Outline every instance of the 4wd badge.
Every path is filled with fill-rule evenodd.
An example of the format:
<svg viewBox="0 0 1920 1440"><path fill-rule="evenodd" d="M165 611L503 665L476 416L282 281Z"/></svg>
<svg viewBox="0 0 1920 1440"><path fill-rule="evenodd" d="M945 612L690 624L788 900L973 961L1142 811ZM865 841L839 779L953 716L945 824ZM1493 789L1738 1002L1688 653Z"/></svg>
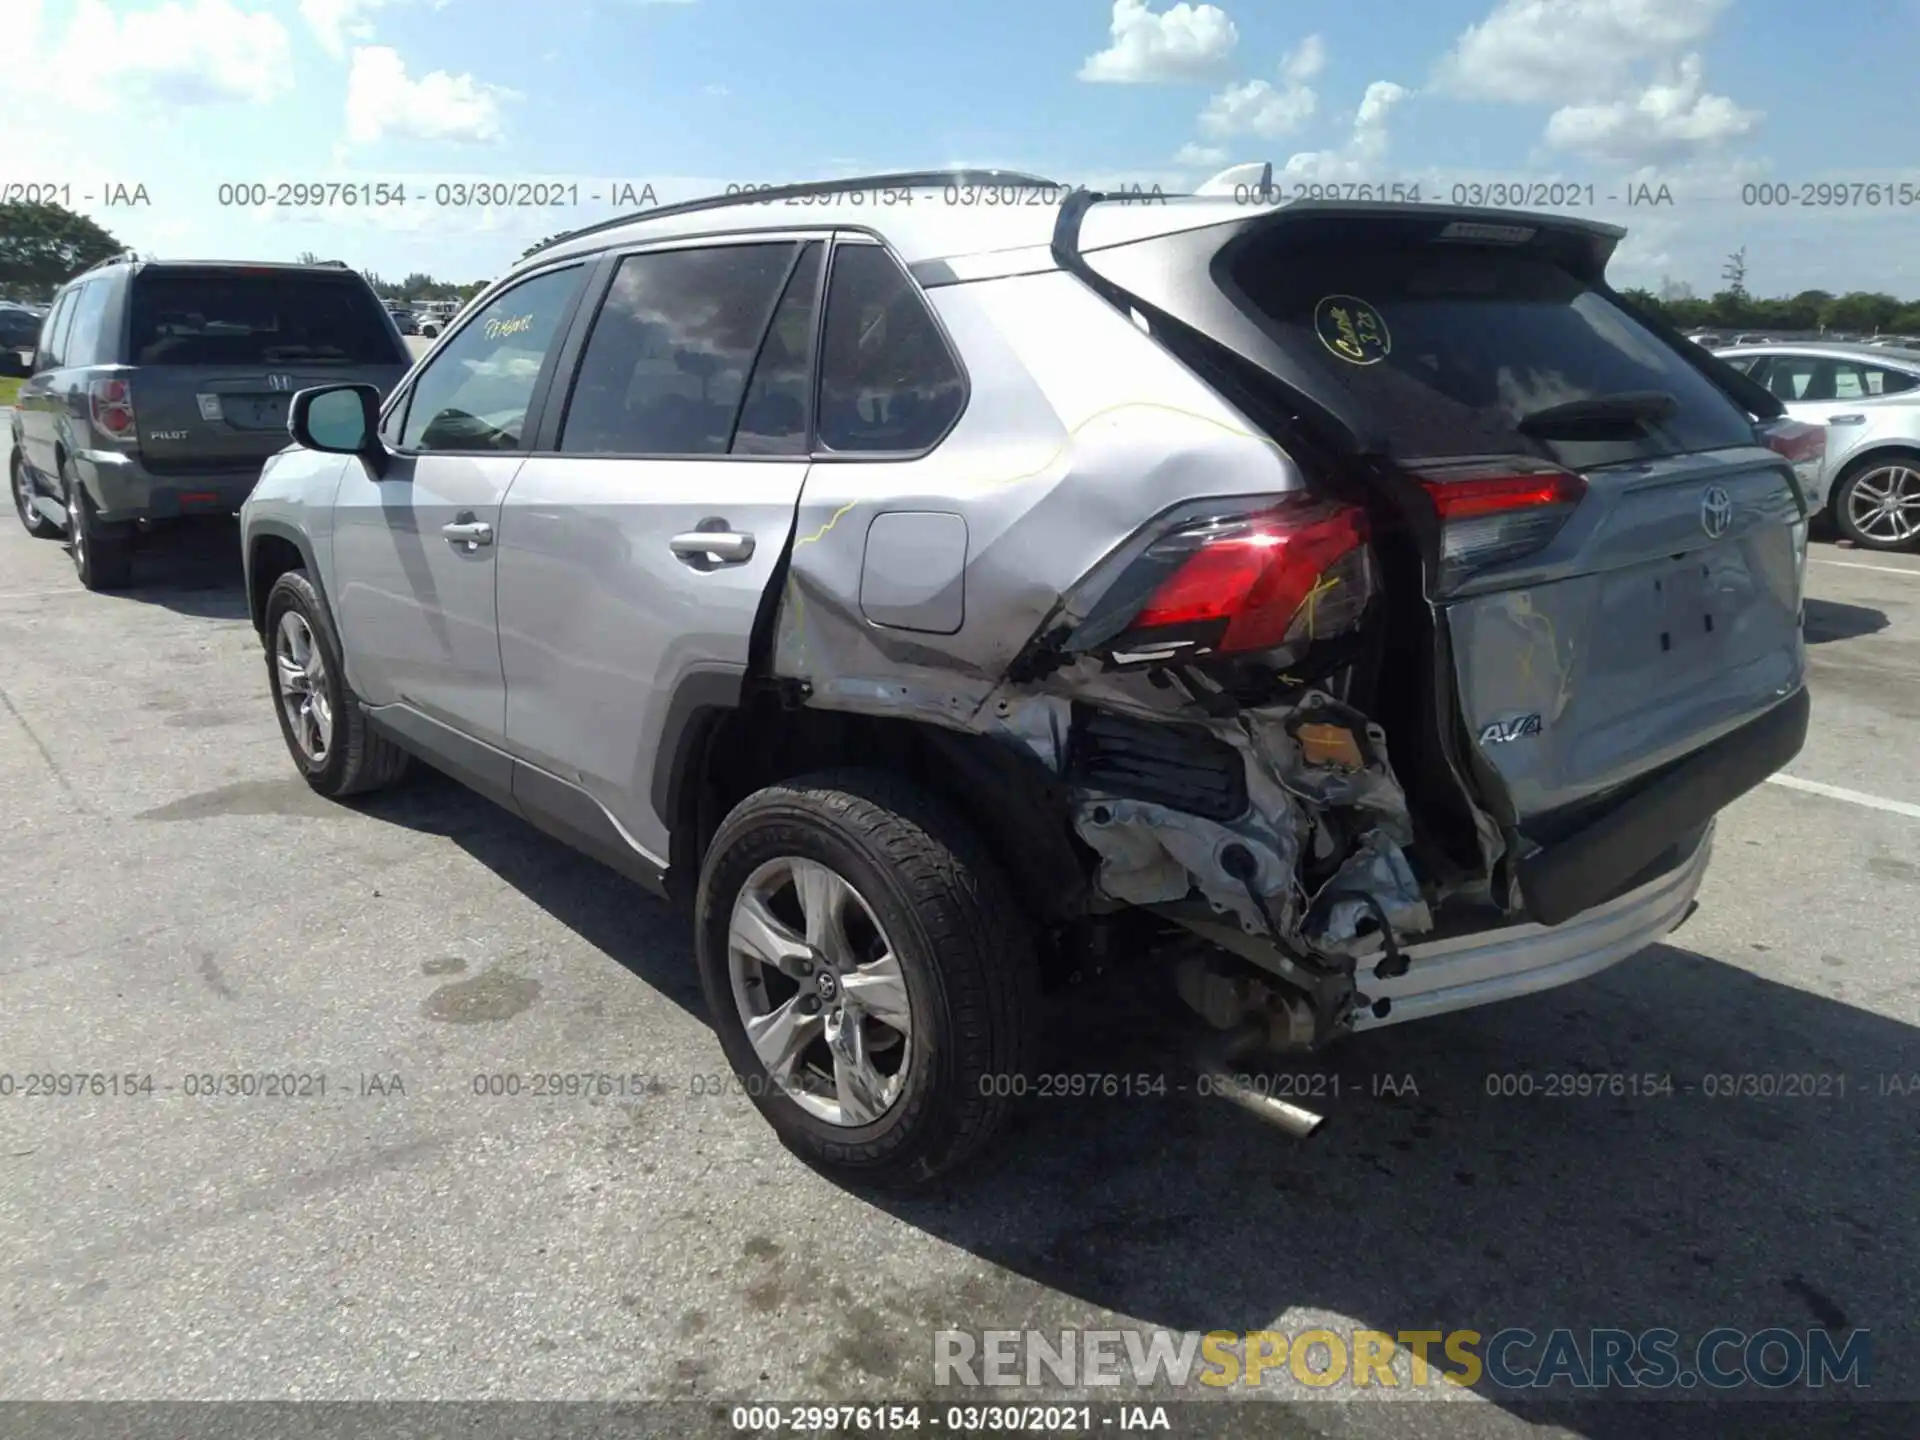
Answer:
<svg viewBox="0 0 1920 1440"><path fill-rule="evenodd" d="M1543 728L1541 715L1536 712L1492 722L1480 731L1479 742L1482 746L1508 743L1529 736L1540 734Z"/></svg>

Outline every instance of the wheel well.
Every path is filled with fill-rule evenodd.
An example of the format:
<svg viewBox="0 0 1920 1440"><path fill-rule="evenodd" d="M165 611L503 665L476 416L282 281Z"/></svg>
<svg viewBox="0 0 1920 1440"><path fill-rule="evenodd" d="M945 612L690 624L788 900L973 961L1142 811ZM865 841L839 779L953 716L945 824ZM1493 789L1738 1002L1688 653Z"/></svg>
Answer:
<svg viewBox="0 0 1920 1440"><path fill-rule="evenodd" d="M1085 912L1092 858L1072 833L1065 785L1039 761L985 737L909 720L884 719L788 705L777 693L751 694L738 708L706 712L689 751L691 783L678 785L673 817L670 880L678 898L690 900L706 850L723 817L742 799L766 785L818 770L854 766L901 775L933 792L969 822L999 857L1016 894L1038 924L1063 926Z"/></svg>
<svg viewBox="0 0 1920 1440"><path fill-rule="evenodd" d="M1920 447L1906 444L1889 443L1876 445L1851 458L1843 469L1841 479L1850 476L1866 466L1898 457L1906 457L1920 464Z"/></svg>
<svg viewBox="0 0 1920 1440"><path fill-rule="evenodd" d="M281 536L268 534L255 537L250 546L247 567L250 611L256 632L264 630L266 598L273 585L282 575L305 567L305 559L297 545Z"/></svg>

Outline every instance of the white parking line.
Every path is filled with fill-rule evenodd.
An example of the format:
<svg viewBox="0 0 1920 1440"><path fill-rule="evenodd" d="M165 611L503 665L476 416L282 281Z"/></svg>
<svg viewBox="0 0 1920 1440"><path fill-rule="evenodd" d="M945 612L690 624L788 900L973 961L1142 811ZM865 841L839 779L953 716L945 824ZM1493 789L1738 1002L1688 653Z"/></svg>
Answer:
<svg viewBox="0 0 1920 1440"><path fill-rule="evenodd" d="M1914 578L1920 578L1920 570L1852 562L1846 562L1830 560L1819 557L1810 557L1811 563L1826 565L1838 568L1847 568L1903 575Z"/></svg>
<svg viewBox="0 0 1920 1440"><path fill-rule="evenodd" d="M1920 820L1920 805L1892 799L1783 774L1776 774L1767 778L1770 783L1844 802Z"/></svg>
<svg viewBox="0 0 1920 1440"><path fill-rule="evenodd" d="M46 598L84 593L79 587L69 587L65 589L30 592L20 592L0 593L0 601Z"/></svg>

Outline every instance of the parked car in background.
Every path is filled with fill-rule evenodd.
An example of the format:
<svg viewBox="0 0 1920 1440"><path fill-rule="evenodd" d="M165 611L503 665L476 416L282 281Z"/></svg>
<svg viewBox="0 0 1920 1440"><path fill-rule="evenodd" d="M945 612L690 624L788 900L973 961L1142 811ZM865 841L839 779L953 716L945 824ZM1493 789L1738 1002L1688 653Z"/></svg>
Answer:
<svg viewBox="0 0 1920 1440"><path fill-rule="evenodd" d="M1711 349L1724 346L1727 342L1724 336L1714 332L1696 332L1686 337L1693 343Z"/></svg>
<svg viewBox="0 0 1920 1440"><path fill-rule="evenodd" d="M789 1146L840 1177L913 1186L966 1164L1024 1089L1042 986L1135 939L1226 1042L1312 1044L1590 976L1681 924L1706 871L1716 813L1798 752L1809 716L1800 617L1806 519L1787 460L1769 442L1779 402L1675 333L1641 325L1603 279L1621 230L1561 215L1313 201L1267 208L1196 195L1149 208L1081 193L1056 209L942 206L942 193L1040 179L939 173L830 182L663 208L563 237L491 287L384 405L369 387L308 390L241 519L248 596L290 762L319 794L342 797L393 783L418 755L634 878L686 898L709 1015L740 1085ZM894 209L847 204L853 186L919 197Z"/></svg>
<svg viewBox="0 0 1920 1440"><path fill-rule="evenodd" d="M29 355L37 343L44 317L25 307L16 305L0 305L0 375L23 376L30 373Z"/></svg>
<svg viewBox="0 0 1920 1440"><path fill-rule="evenodd" d="M1828 436L1818 492L1809 503L1826 510L1841 534L1864 548L1888 551L1912 549L1920 538L1920 353L1869 346L1807 343L1728 348L1719 355L1778 396L1792 418L1826 426Z"/></svg>
<svg viewBox="0 0 1920 1440"><path fill-rule="evenodd" d="M388 306L388 312L400 334L404 336L417 336L422 332L418 319L412 311L403 307Z"/></svg>
<svg viewBox="0 0 1920 1440"><path fill-rule="evenodd" d="M410 357L365 278L345 266L124 260L105 261L66 284L58 294L12 417L11 486L17 514L30 534L67 534L80 581L92 590L127 584L136 532L195 515L231 516L250 493L268 456L285 446L288 404L298 390L342 380L361 381L385 391L405 373Z"/></svg>

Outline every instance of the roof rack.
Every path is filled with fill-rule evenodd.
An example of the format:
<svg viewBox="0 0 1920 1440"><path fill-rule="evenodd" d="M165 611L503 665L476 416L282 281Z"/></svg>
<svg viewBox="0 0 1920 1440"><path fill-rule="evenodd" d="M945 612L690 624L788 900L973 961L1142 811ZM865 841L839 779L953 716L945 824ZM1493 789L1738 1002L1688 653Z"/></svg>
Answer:
<svg viewBox="0 0 1920 1440"><path fill-rule="evenodd" d="M709 197L641 210L562 234L528 252L529 257L581 237L663 217L715 209L833 193L844 190L905 189L952 185L982 187L1001 185L1052 187L1060 183L1017 171L954 169L898 172L806 182Z"/></svg>

